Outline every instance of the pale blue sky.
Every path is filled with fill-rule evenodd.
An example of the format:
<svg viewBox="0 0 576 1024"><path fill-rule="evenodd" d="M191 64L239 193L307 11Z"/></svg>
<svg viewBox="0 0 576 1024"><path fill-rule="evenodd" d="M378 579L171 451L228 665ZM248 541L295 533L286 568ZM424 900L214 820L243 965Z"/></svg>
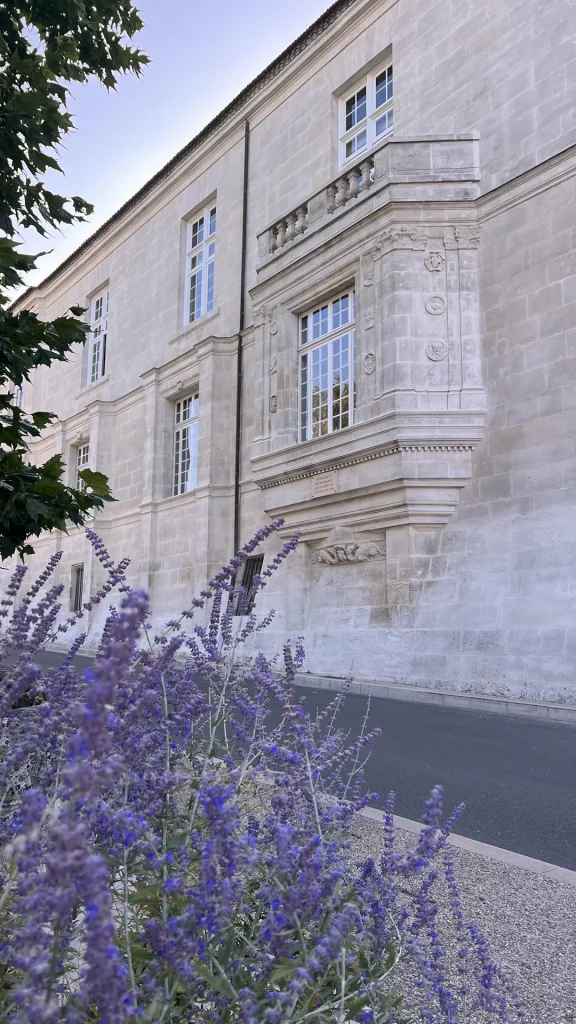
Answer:
<svg viewBox="0 0 576 1024"><path fill-rule="evenodd" d="M39 244L26 237L26 252L50 247L53 251L39 260L38 269L26 282L33 285L47 275L228 103L252 79L330 5L331 0L212 0L207 3L189 0L136 0L146 27L136 41L152 60L139 80L129 75L120 80L116 93L109 93L96 82L74 88L70 104L77 130L68 137L60 157L65 176L55 176L49 184L65 195L78 194L94 204L95 210L88 223L74 227Z"/></svg>

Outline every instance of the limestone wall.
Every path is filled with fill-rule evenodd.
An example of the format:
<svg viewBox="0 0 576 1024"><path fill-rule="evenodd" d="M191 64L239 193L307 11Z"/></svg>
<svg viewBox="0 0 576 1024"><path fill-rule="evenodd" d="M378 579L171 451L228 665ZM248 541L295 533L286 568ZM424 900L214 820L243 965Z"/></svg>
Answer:
<svg viewBox="0 0 576 1024"><path fill-rule="evenodd" d="M59 450L69 462L78 443L89 440L92 467L108 473L116 500L96 522L115 557L132 556L130 581L151 591L158 624L173 616L232 551L234 446L244 121L251 126L242 448L242 535L248 537L275 510L284 508L309 531L289 567L275 578L260 608L277 607L275 625L260 641L267 650L279 650L287 636L305 636L310 672L492 693L575 700L576 607L576 379L576 134L572 106L576 73L573 25L562 0L484 0L357 0L203 144L182 160L66 269L31 297L41 316L52 317L110 287L109 341L106 379L86 388L80 350L65 364L37 373L25 396L26 407L55 409L60 419L34 451L39 460ZM298 313L342 285L356 289L358 304L356 371L359 398L356 425L331 446L297 445ZM394 140L374 155L373 190L332 217L324 204L328 186L338 181L338 101L358 75L391 55L394 63ZM218 208L216 309L194 325L184 324L184 220L209 202ZM198 487L192 494L170 496L173 402L196 387L200 394ZM34 569L59 545L66 553L56 577L65 584L62 616L66 617L71 565L84 560L88 587L102 578L79 531L39 541ZM261 248L271 224L310 201L308 230L280 256ZM373 558L319 558L319 551L369 541L377 547ZM311 479L345 458L350 460L336 479L334 495L317 496ZM440 273L423 263L430 253L441 254ZM386 458L365 455L389 439ZM426 304L431 295L445 303L432 314ZM96 637L103 611L87 621Z"/></svg>

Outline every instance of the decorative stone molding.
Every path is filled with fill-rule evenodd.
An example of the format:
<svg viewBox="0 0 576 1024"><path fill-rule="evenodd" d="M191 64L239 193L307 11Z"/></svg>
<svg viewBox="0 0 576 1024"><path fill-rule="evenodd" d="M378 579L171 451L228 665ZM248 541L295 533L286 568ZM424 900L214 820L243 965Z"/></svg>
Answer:
<svg viewBox="0 0 576 1024"><path fill-rule="evenodd" d="M269 309L264 306L254 308L253 313L254 326L259 327L271 322L275 311L273 307Z"/></svg>
<svg viewBox="0 0 576 1024"><path fill-rule="evenodd" d="M428 344L425 351L428 358L433 361L436 362L446 359L449 350L446 342L439 340Z"/></svg>
<svg viewBox="0 0 576 1024"><path fill-rule="evenodd" d="M428 253L424 260L424 264L427 270L431 272L441 272L444 266L445 259L441 252L433 251Z"/></svg>
<svg viewBox="0 0 576 1024"><path fill-rule="evenodd" d="M384 551L379 545L373 542L360 543L356 542L351 542L331 545L318 549L314 552L313 557L316 564L328 566L363 562L371 560L384 558Z"/></svg>
<svg viewBox="0 0 576 1024"><path fill-rule="evenodd" d="M372 352L368 352L364 358L364 372L368 375L374 374L376 367L376 355Z"/></svg>
<svg viewBox="0 0 576 1024"><path fill-rule="evenodd" d="M387 445L375 452L365 452L354 457L326 463L320 472L325 473L336 471L340 469L407 452L473 452L476 447L476 443L446 444L408 444L401 443ZM256 481L262 490L267 490L281 484L289 483L316 476L320 470L312 468L308 470L290 473L284 473L275 477Z"/></svg>
<svg viewBox="0 0 576 1024"><path fill-rule="evenodd" d="M399 225L393 227L382 235L378 240L377 244L374 251L376 259L392 249L425 250L428 243L428 239L426 235L421 234L417 228L413 226Z"/></svg>
<svg viewBox="0 0 576 1024"><path fill-rule="evenodd" d="M373 328L375 324L375 315L373 310L365 310L362 316L363 327L367 330Z"/></svg>
<svg viewBox="0 0 576 1024"><path fill-rule="evenodd" d="M445 249L450 250L478 249L480 242L480 230L478 224L472 224L468 225L462 225L454 227L453 234L446 235L444 239Z"/></svg>
<svg viewBox="0 0 576 1024"><path fill-rule="evenodd" d="M477 249L480 244L480 233L477 225L472 226L458 227L455 228L455 238L459 249Z"/></svg>
<svg viewBox="0 0 576 1024"><path fill-rule="evenodd" d="M269 372L271 376L277 373L277 356L273 355L270 361Z"/></svg>
<svg viewBox="0 0 576 1024"><path fill-rule="evenodd" d="M269 402L269 409L270 413L277 413L278 401L276 395L271 395Z"/></svg>

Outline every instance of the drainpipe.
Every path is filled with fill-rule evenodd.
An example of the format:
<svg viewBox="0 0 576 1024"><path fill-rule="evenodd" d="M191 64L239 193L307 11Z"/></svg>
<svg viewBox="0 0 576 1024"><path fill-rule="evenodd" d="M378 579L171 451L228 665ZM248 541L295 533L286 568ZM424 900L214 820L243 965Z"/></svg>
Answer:
<svg viewBox="0 0 576 1024"><path fill-rule="evenodd" d="M243 388L243 334L245 327L246 258L247 246L248 183L250 127L248 119L245 120L244 143L243 193L241 253L239 327L237 338L236 416L235 441L234 515L234 554L239 550L241 541L240 530L240 489L241 455L242 402Z"/></svg>

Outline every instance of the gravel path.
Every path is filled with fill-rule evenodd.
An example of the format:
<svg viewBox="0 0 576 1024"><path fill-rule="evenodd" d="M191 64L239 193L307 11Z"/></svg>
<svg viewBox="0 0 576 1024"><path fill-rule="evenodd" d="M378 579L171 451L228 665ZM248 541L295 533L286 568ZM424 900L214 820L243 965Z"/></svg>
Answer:
<svg viewBox="0 0 576 1024"><path fill-rule="evenodd" d="M495 959L503 967L522 998L528 1024L576 1024L576 887L564 882L557 881L465 851L456 849L456 875L461 889L464 914L478 924L491 944ZM377 856L382 846L382 827L379 823L358 817L354 826L354 847L359 857ZM398 830L399 840L407 846L414 846L415 835Z"/></svg>

